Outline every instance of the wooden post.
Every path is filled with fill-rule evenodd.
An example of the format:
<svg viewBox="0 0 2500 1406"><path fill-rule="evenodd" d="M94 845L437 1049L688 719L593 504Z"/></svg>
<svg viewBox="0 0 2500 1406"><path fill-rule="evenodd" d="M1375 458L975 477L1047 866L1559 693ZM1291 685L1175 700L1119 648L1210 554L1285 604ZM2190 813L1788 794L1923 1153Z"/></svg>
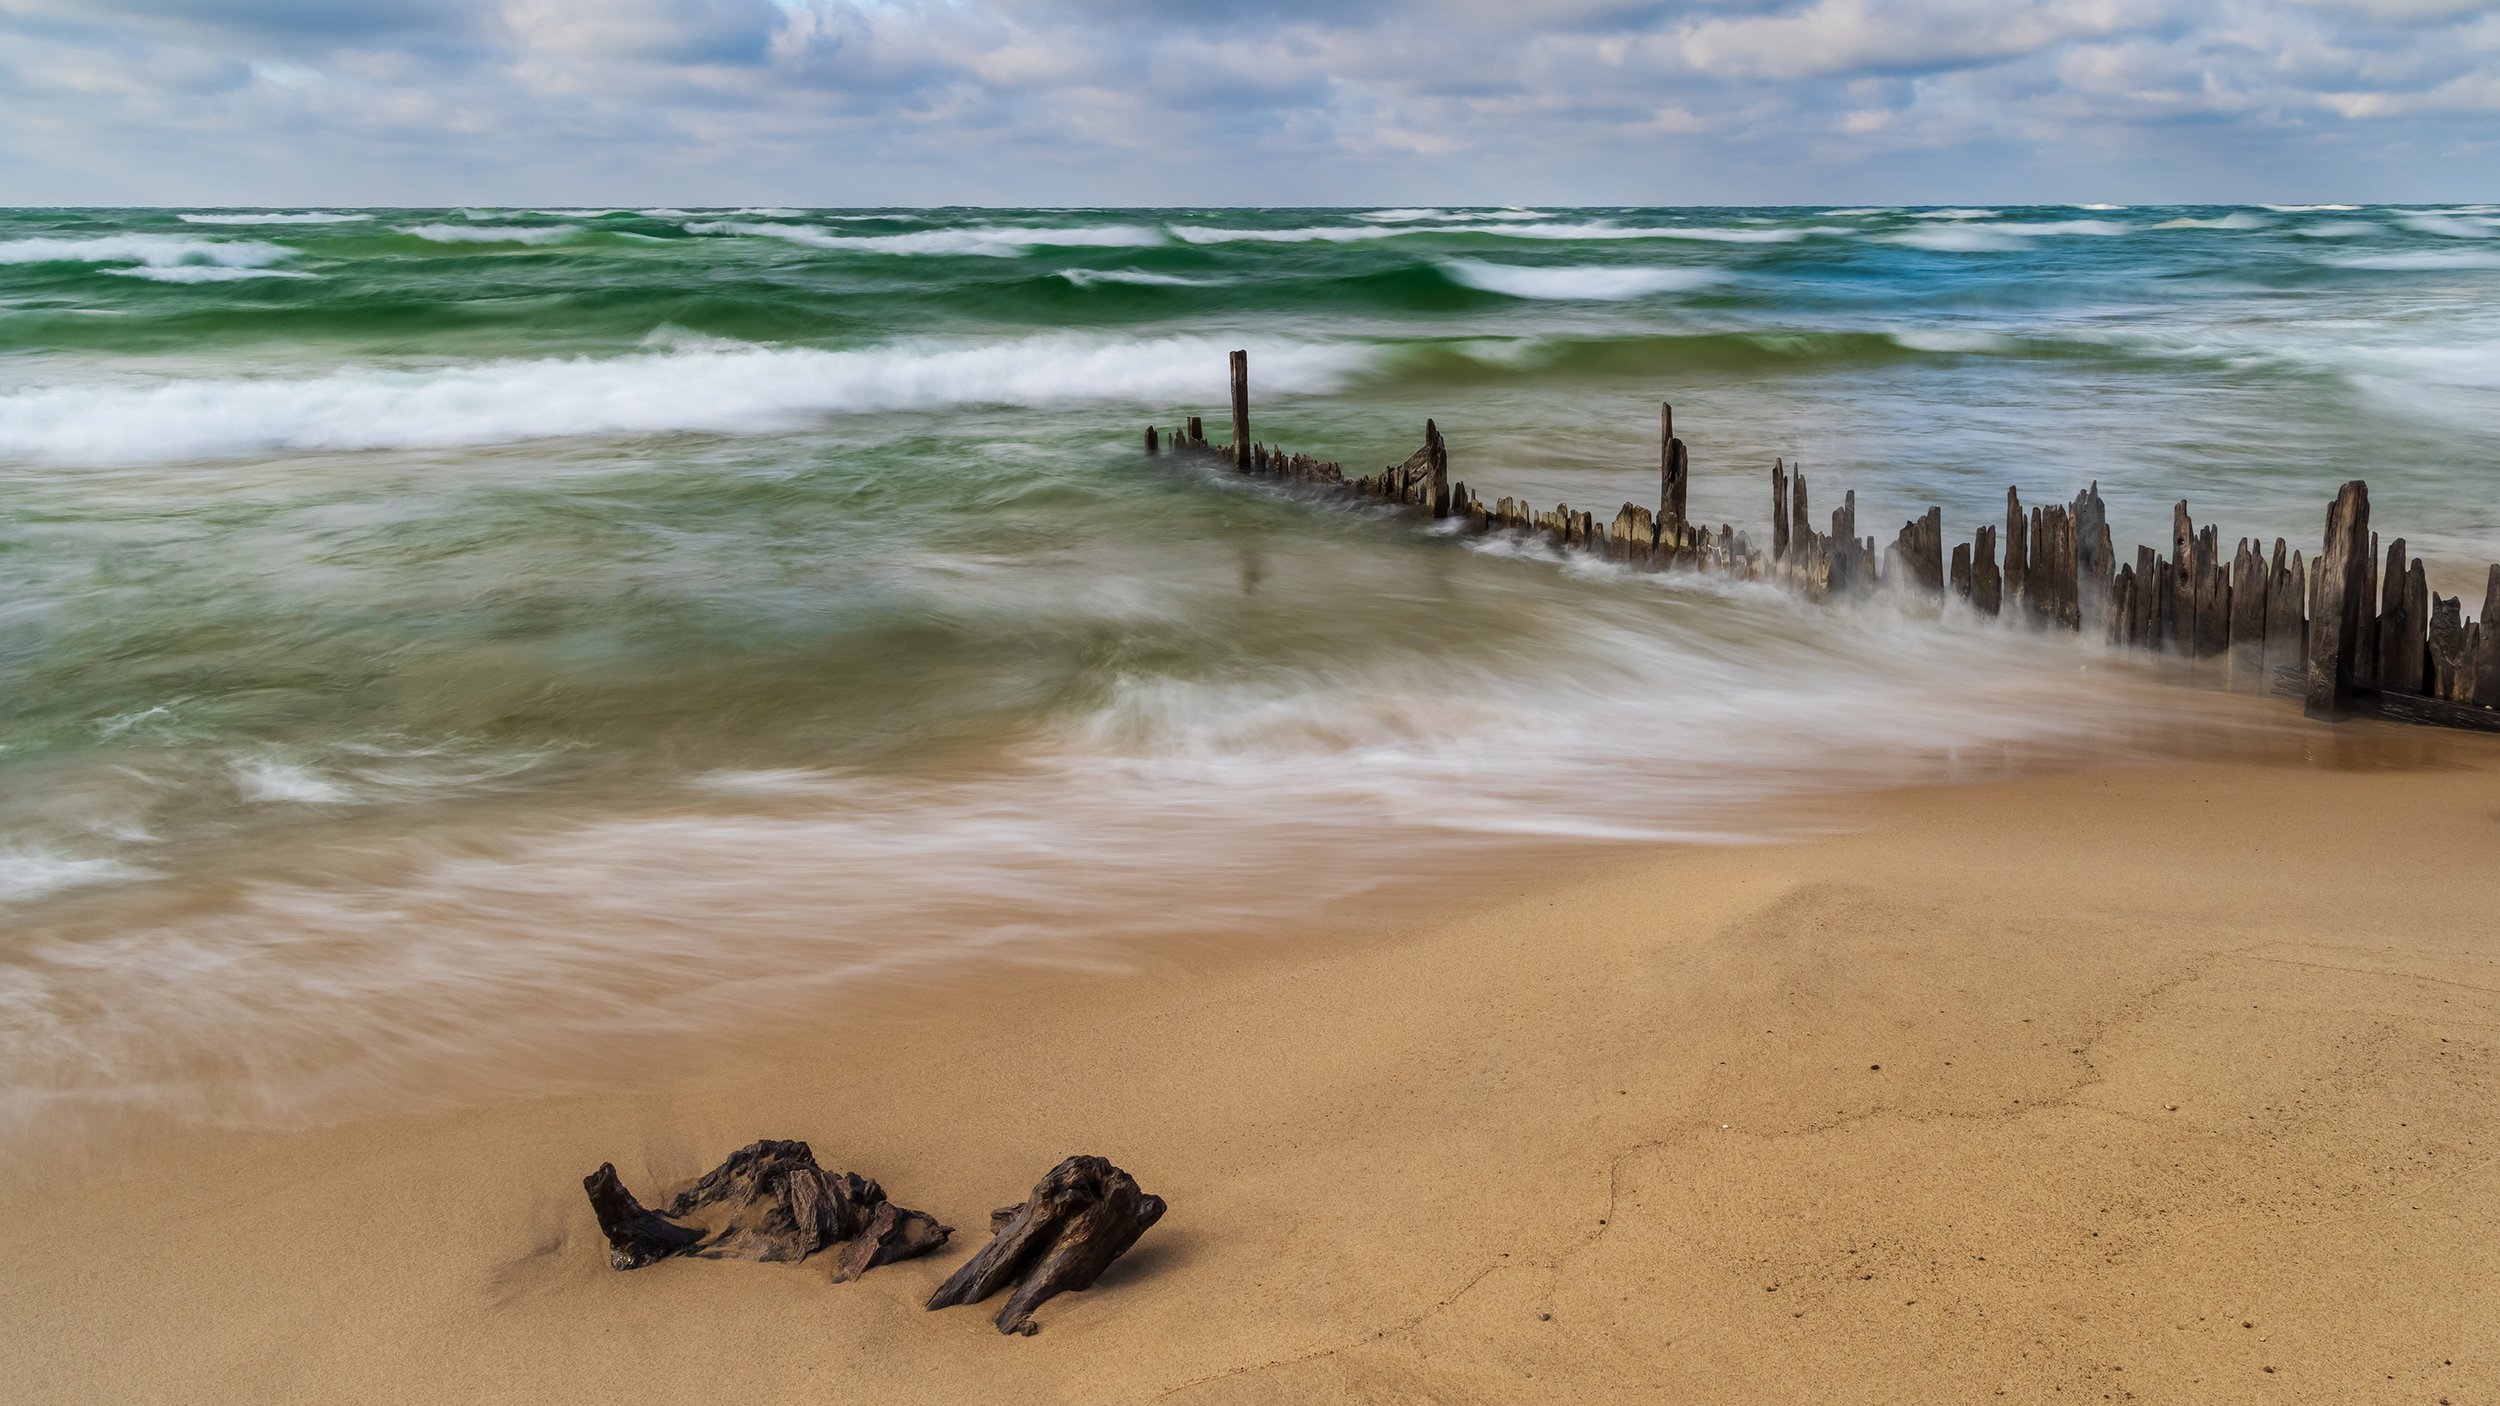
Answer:
<svg viewBox="0 0 2500 1406"><path fill-rule="evenodd" d="M1187 438L1192 444L1203 446L1205 442L1201 417L1193 415L1187 418Z"/></svg>
<svg viewBox="0 0 2500 1406"><path fill-rule="evenodd" d="M1981 526L1975 532L1972 602L1977 612L1990 617L1998 616L2001 607L2003 580L1997 564L1996 529L1992 526Z"/></svg>
<svg viewBox="0 0 2500 1406"><path fill-rule="evenodd" d="M2106 637L2112 580L2115 569L2114 555L2107 524L2106 509L2095 481L2074 499L2070 509L2076 535L2078 624L2096 637Z"/></svg>
<svg viewBox="0 0 2500 1406"><path fill-rule="evenodd" d="M2229 662L2231 687L2243 691L2264 692L2269 687L2265 669L2265 635L2267 623L2266 568L2258 550L2260 546L2245 538L2239 540L2231 569L2229 631Z"/></svg>
<svg viewBox="0 0 2500 1406"><path fill-rule="evenodd" d="M1233 451L1236 470L1246 472L1251 468L1250 445L1247 350L1235 350L1230 355L1230 378Z"/></svg>
<svg viewBox="0 0 2500 1406"><path fill-rule="evenodd" d="M2432 595L2428 633L2429 686L2425 691L2429 696L2448 701L2456 701L2460 698L2468 667L2465 651L2460 598Z"/></svg>
<svg viewBox="0 0 2500 1406"><path fill-rule="evenodd" d="M2285 539L2277 537L2267 591L2268 618L2264 641L2263 662L2268 689L2276 688L2284 670L2302 670L2306 659L2306 618L2304 613L2307 591L2305 564L2300 552L2291 553L2287 564Z"/></svg>
<svg viewBox="0 0 2500 1406"><path fill-rule="evenodd" d="M2500 564L2490 567L2482 613L2477 623L2477 633L2469 664L2472 677L2471 688L2465 701L2487 708L2500 707Z"/></svg>
<svg viewBox="0 0 2500 1406"><path fill-rule="evenodd" d="M1772 558L1775 563L1784 561L1788 555L1790 543L1787 502L1788 494L1786 471L1783 460L1776 458L1771 474L1772 508Z"/></svg>
<svg viewBox="0 0 2500 1406"><path fill-rule="evenodd" d="M2007 504L2004 537L2003 603L2009 611L2024 606L2027 596L2028 543L2025 514L2016 488L2009 486L2006 497Z"/></svg>
<svg viewBox="0 0 2500 1406"><path fill-rule="evenodd" d="M1801 469L1793 475L1791 482L1792 516L1790 531L1792 545L1813 540L1814 534L1809 514L1807 481Z"/></svg>
<svg viewBox="0 0 2500 1406"><path fill-rule="evenodd" d="M2354 688L2368 693L2378 688L2379 536L2373 531L2369 537L2364 566L2365 572L2357 620L2358 628L2354 648Z"/></svg>
<svg viewBox="0 0 2500 1406"><path fill-rule="evenodd" d="M1148 456L1156 456L1159 452L1158 432L1155 426L1148 425L1144 433L1144 453Z"/></svg>
<svg viewBox="0 0 2500 1406"><path fill-rule="evenodd" d="M1973 555L1970 544L1958 543L1954 547L1950 567L1950 586L1953 597L1966 605L1970 602L1974 591Z"/></svg>
<svg viewBox="0 0 2500 1406"><path fill-rule="evenodd" d="M2416 694L2423 691L2428 606L2426 582L2417 564L2409 563L2406 539L2399 537L2388 543L2382 580L2382 599L2378 629L2378 686L2382 689ZM2415 604L2414 590L2422 591L2421 603Z"/></svg>
<svg viewBox="0 0 2500 1406"><path fill-rule="evenodd" d="M1689 460L1686 447L1673 433L1671 404L1661 402L1661 483L1659 519L1664 529L1680 542L1687 522L1687 492L1689 480Z"/></svg>
<svg viewBox="0 0 2500 1406"><path fill-rule="evenodd" d="M2317 603L2310 624L2304 711L2313 718L2338 721L2348 713L2354 675L2354 656L2359 638L2359 614L2365 607L2363 592L2368 573L2369 511L2366 483L2356 479L2343 484L2328 513L2323 547L2317 565Z"/></svg>

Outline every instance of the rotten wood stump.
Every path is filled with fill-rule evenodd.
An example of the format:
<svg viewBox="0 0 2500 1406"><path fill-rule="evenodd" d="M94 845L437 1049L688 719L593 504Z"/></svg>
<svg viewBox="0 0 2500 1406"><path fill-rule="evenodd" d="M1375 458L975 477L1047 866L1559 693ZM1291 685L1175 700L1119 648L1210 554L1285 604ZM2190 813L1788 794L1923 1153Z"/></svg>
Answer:
<svg viewBox="0 0 2500 1406"><path fill-rule="evenodd" d="M656 1211L643 1207L622 1184L610 1163L583 1179L596 1218L610 1245L610 1263L618 1270L636 1269L671 1256L795 1263L829 1247L836 1248L834 1282L849 1282L875 1266L918 1256L943 1245L952 1231L927 1214L894 1205L876 1182L853 1174L824 1172L804 1141L762 1140L740 1149Z"/></svg>
<svg viewBox="0 0 2500 1406"><path fill-rule="evenodd" d="M926 1302L931 1310L979 1302L1015 1279L1017 1286L995 1320L1000 1333L1030 1335L1040 1330L1030 1317L1036 1307L1062 1291L1086 1289L1166 1211L1165 1201L1142 1191L1130 1175L1099 1156L1078 1155L1064 1160L1039 1182L1026 1202L992 1213L993 1240L957 1270Z"/></svg>

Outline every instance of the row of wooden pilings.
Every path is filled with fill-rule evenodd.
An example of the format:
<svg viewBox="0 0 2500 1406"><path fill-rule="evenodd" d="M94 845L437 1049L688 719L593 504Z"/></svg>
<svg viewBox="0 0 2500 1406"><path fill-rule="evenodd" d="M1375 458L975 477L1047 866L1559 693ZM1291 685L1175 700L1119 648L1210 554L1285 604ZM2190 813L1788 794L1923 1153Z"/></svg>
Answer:
<svg viewBox="0 0 2500 1406"><path fill-rule="evenodd" d="M2328 511L2317 555L2244 537L2226 560L2217 527L2195 525L2183 500L2175 507L2169 553L2139 545L2131 562L2118 561L2096 482L2065 504L2029 506L2009 487L2003 528L1988 524L1946 552L1940 508L1906 521L1889 544L1858 533L1854 490L1818 526L1804 473L1776 460L1770 471L1771 517L1768 547L1726 523L1714 529L1690 521L1686 509L1691 464L1667 405L1661 408L1659 506L1625 503L1606 522L1562 503L1547 511L1507 496L1489 504L1449 476L1447 445L1431 420L1415 453L1373 475L1348 479L1339 463L1260 444L1250 438L1247 352L1231 353L1232 440L1213 445L1195 415L1167 440L1155 426L1144 431L1148 455L1166 449L1222 456L1239 472L1408 507L1435 519L1462 518L1476 534L1503 531L1539 536L1561 550L1594 552L1636 569L1687 569L1782 585L1816 602L1886 598L1909 608L1960 608L2082 634L2111 646L2214 661L2231 687L2298 693L2309 716L2337 720L2357 710L2420 723L2500 731L2500 564L2491 567L2480 619L2467 621L2459 598L2430 594L2422 563L2399 537L2380 549L2364 481L2344 483Z"/></svg>

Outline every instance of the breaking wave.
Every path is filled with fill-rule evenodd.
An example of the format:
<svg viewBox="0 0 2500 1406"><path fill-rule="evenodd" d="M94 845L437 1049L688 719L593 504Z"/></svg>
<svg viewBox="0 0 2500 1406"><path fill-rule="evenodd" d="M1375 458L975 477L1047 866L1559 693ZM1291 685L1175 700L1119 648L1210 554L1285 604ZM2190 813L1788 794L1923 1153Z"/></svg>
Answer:
<svg viewBox="0 0 2500 1406"><path fill-rule="evenodd" d="M52 386L0 394L0 457L59 463L174 462L266 453L461 446L572 436L775 432L830 414L925 410L958 406L1171 400L1201 391L1207 364L1221 364L1225 344L1191 337L1138 340L1047 336L971 346L897 345L841 351L743 346L594 358L503 360L424 370L365 368L307 377L185 379L156 384ZM1258 347L1262 385L1279 392L1316 392L1336 388L1374 352L1356 346L1284 343Z"/></svg>

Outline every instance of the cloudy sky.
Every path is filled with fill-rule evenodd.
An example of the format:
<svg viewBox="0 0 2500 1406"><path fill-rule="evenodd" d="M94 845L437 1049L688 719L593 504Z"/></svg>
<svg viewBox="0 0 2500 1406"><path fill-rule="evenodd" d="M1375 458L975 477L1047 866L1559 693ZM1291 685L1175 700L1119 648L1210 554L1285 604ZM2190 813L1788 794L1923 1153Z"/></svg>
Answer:
<svg viewBox="0 0 2500 1406"><path fill-rule="evenodd" d="M2500 195L2500 0L1097 0L0 0L0 203L1273 204L2467 200Z"/></svg>

